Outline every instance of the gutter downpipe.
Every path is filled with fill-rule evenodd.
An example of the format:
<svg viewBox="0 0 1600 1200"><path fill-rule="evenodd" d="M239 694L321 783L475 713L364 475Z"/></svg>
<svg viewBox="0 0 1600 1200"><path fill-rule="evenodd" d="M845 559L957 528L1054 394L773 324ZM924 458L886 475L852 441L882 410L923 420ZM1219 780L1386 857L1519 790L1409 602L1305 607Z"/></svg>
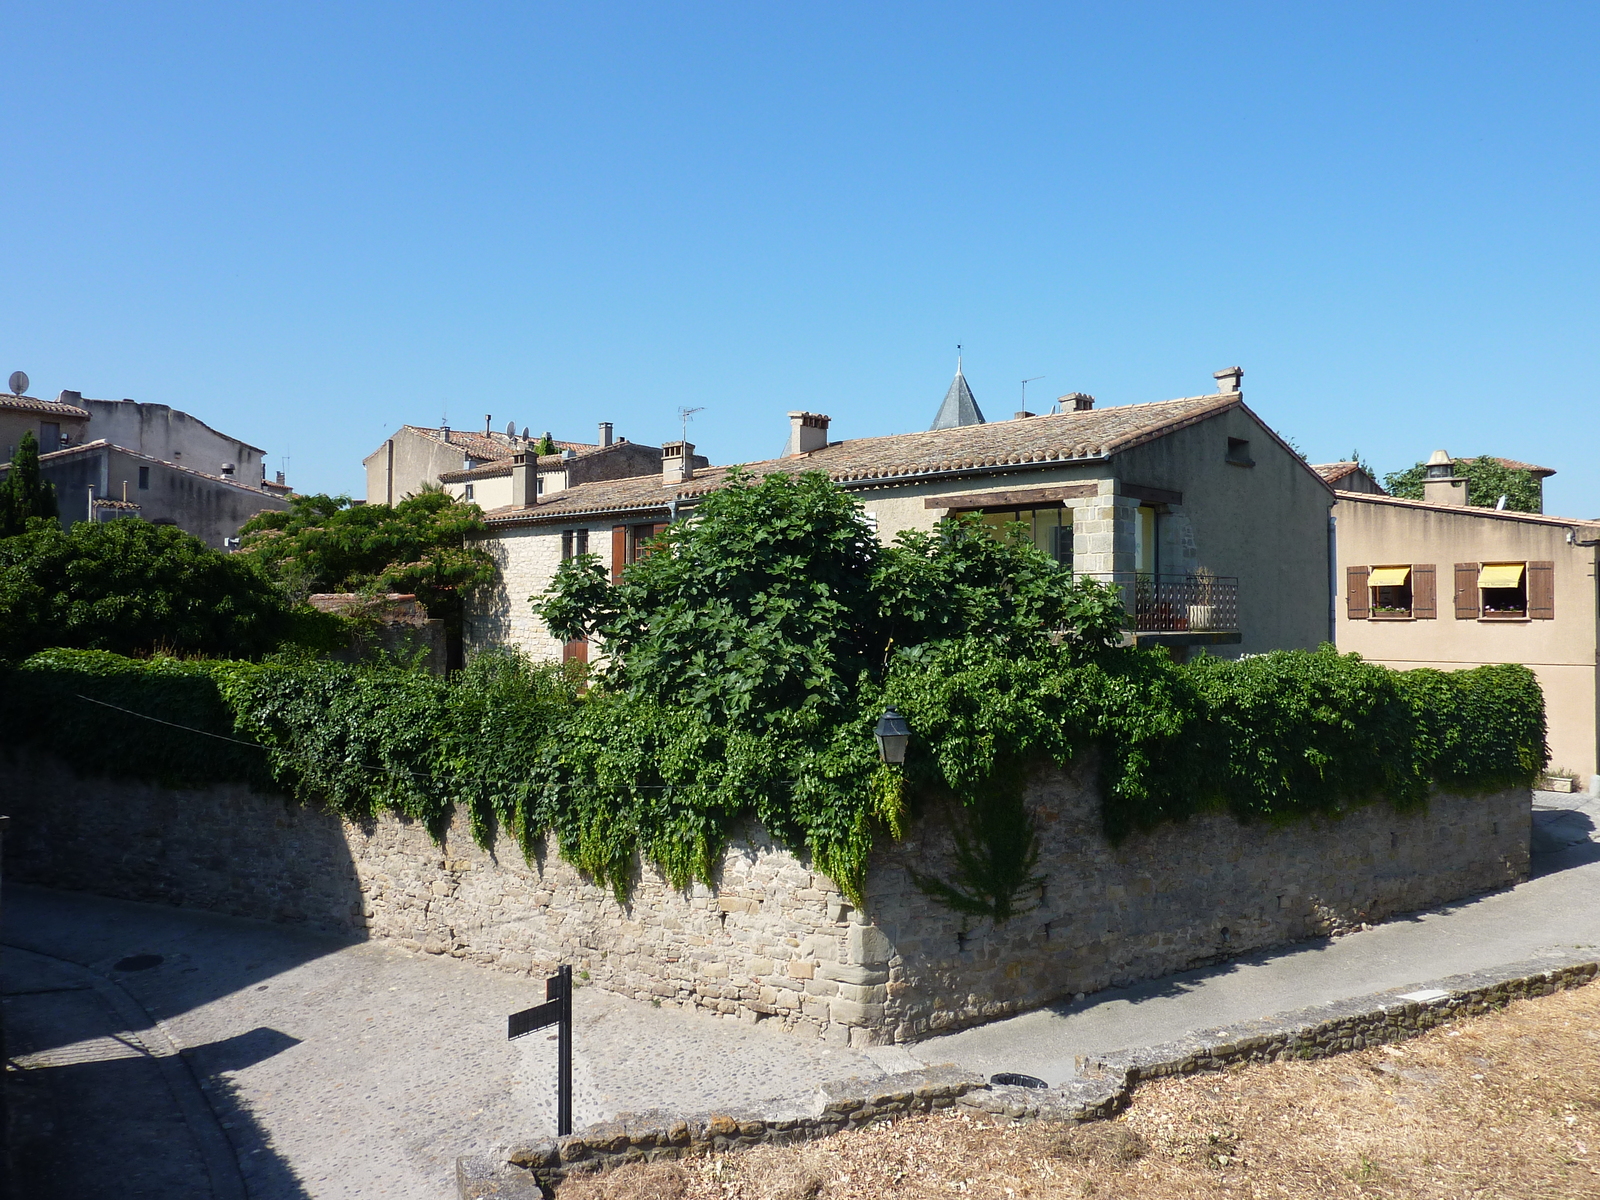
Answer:
<svg viewBox="0 0 1600 1200"><path fill-rule="evenodd" d="M1328 642L1337 646L1337 589L1338 580L1337 557L1337 517L1330 511L1328 518L1328 559L1329 581Z"/></svg>

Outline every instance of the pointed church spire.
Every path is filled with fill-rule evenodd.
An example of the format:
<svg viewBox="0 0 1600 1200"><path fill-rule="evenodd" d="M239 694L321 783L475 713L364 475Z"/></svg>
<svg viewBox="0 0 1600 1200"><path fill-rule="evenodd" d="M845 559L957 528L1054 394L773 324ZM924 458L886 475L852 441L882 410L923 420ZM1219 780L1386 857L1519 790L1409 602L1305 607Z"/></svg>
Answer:
<svg viewBox="0 0 1600 1200"><path fill-rule="evenodd" d="M958 345L958 363L955 375L930 429L932 431L987 423L975 400L962 372L962 356Z"/></svg>

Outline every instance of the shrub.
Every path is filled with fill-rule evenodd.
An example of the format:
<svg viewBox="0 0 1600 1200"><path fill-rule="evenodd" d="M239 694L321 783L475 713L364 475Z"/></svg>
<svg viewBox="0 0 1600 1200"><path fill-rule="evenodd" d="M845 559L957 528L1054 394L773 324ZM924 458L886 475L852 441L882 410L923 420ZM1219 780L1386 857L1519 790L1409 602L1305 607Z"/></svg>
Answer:
<svg viewBox="0 0 1600 1200"><path fill-rule="evenodd" d="M286 640L329 641L329 620L309 611L297 614L253 563L212 549L175 527L124 519L103 523L80 522L65 530L54 524L39 523L22 535L0 539L0 657L15 661L47 646L97 649L135 656L156 651L247 658L268 652Z"/></svg>

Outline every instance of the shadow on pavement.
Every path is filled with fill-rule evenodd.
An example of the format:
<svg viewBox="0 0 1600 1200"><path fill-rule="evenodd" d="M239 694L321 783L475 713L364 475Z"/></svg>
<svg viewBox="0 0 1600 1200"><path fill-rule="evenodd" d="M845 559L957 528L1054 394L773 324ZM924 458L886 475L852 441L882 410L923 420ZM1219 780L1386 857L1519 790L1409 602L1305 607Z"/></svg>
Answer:
<svg viewBox="0 0 1600 1200"><path fill-rule="evenodd" d="M232 994L271 986L272 977L345 946L349 941L269 925L7 884L0 975L7 1055L5 1087L11 1118L14 1195L21 1197L157 1197L175 1200L307 1200L309 1194L238 1095L231 1076L300 1044L300 1039L266 1025L203 1044L174 1048L158 1022Z"/></svg>

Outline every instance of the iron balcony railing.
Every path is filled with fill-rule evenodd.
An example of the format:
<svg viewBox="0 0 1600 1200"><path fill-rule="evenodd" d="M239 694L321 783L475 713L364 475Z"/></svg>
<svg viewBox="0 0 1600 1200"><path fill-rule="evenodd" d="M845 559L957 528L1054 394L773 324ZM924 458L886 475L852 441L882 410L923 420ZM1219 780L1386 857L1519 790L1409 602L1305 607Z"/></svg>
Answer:
<svg viewBox="0 0 1600 1200"><path fill-rule="evenodd" d="M1126 573L1094 574L1094 578L1114 584L1122 593L1124 606L1132 617L1134 633L1189 633L1230 632L1239 630L1238 601L1238 581L1236 577Z"/></svg>

